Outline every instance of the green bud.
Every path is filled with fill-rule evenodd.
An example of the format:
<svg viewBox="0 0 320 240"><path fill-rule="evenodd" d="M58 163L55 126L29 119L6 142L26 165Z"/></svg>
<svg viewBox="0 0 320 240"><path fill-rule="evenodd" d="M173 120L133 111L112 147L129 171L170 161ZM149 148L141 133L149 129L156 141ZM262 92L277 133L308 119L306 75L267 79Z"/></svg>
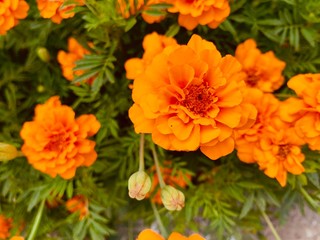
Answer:
<svg viewBox="0 0 320 240"><path fill-rule="evenodd" d="M0 141L0 161L8 161L13 159L17 157L18 157L19 154L16 148L12 145L5 143L1 143Z"/></svg>
<svg viewBox="0 0 320 240"><path fill-rule="evenodd" d="M161 198L165 208L171 211L179 211L184 207L185 201L185 197L183 193L172 186L166 185L165 187L161 189Z"/></svg>
<svg viewBox="0 0 320 240"><path fill-rule="evenodd" d="M38 57L44 62L49 62L50 60L50 55L47 49L43 47L39 47L38 49L37 47L37 51L36 49Z"/></svg>
<svg viewBox="0 0 320 240"><path fill-rule="evenodd" d="M138 171L131 175L128 181L129 196L138 200L140 200L144 199L146 194L150 191L151 185L151 180L149 176L143 171Z"/></svg>

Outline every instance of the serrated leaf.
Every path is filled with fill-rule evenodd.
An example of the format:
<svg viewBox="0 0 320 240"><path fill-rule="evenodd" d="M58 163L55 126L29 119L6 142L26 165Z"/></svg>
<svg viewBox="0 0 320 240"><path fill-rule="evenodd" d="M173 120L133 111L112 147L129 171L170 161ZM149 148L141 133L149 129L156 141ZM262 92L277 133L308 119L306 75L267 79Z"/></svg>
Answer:
<svg viewBox="0 0 320 240"><path fill-rule="evenodd" d="M165 35L168 37L173 37L179 32L180 28L181 27L177 24L173 24L173 26L172 24L166 32Z"/></svg>
<svg viewBox="0 0 320 240"><path fill-rule="evenodd" d="M241 210L241 212L239 216L240 219L244 218L249 212L252 208L254 200L254 195L252 192L248 197L243 206Z"/></svg>

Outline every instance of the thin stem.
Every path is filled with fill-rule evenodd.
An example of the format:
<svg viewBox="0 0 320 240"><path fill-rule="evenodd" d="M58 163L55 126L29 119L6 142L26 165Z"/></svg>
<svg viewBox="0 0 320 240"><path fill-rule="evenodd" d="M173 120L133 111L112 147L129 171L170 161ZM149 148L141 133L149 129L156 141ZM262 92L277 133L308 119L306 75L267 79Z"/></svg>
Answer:
<svg viewBox="0 0 320 240"><path fill-rule="evenodd" d="M37 230L39 226L40 222L43 212L45 202L45 198L40 204L40 207L39 208L35 219L29 236L27 240L33 240L35 238Z"/></svg>
<svg viewBox="0 0 320 240"><path fill-rule="evenodd" d="M162 177L161 170L160 172L160 167L157 154L155 148L154 144L152 142L151 144L151 148L153 155L154 160L156 169L159 182L161 188L165 187L166 185Z"/></svg>
<svg viewBox="0 0 320 240"><path fill-rule="evenodd" d="M281 240L281 238L277 232L275 228L267 214L258 206L260 211L272 233L274 236L276 240Z"/></svg>
<svg viewBox="0 0 320 240"><path fill-rule="evenodd" d="M139 171L144 171L145 166L144 165L144 135L143 132L140 136L140 141L139 156Z"/></svg>
<svg viewBox="0 0 320 240"><path fill-rule="evenodd" d="M168 233L162 221L159 213L154 203L152 202L151 201L151 205L154 212L155 217L160 229L160 231L163 237L166 238L168 237Z"/></svg>

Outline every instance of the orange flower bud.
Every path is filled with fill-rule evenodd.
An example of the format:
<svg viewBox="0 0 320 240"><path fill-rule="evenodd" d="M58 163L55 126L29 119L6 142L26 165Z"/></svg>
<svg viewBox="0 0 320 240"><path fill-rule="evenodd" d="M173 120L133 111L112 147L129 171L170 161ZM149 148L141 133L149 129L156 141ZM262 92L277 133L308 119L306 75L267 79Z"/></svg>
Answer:
<svg viewBox="0 0 320 240"><path fill-rule="evenodd" d="M151 185L151 180L149 176L143 171L138 171L131 175L128 181L129 196L138 200L141 200L145 198L146 194L150 191Z"/></svg>
<svg viewBox="0 0 320 240"><path fill-rule="evenodd" d="M50 60L50 55L47 49L43 47L38 47L36 51L39 58L44 62L49 62Z"/></svg>
<svg viewBox="0 0 320 240"><path fill-rule="evenodd" d="M175 211L175 210L179 211L184 207L185 201L185 197L183 193L172 186L167 185L162 189L161 194L161 198L165 208L171 211Z"/></svg>
<svg viewBox="0 0 320 240"><path fill-rule="evenodd" d="M19 156L17 149L12 145L5 143L1 143L0 141L0 161L6 161L11 160Z"/></svg>

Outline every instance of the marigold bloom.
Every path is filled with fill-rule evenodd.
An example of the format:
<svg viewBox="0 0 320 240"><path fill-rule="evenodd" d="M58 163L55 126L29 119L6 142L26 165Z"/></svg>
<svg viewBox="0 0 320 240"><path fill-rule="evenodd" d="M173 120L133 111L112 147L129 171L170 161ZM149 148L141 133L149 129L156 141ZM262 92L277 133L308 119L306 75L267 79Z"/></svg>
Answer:
<svg viewBox="0 0 320 240"><path fill-rule="evenodd" d="M139 76L138 75L143 73L145 69L152 61L155 56L162 52L165 47L173 45L177 45L177 43L175 39L170 37L167 37L163 35L159 35L158 33L154 32L150 34L148 34L144 37L142 45L143 45L144 53L141 60L141 58L132 58L126 61L125 65L126 73L126 77L129 79L134 79Z"/></svg>
<svg viewBox="0 0 320 240"><path fill-rule="evenodd" d="M85 5L84 4L84 0L74 0L73 3L67 3L66 5L67 0L53 0L55 1L49 0L37 0L38 11L39 10L40 11L40 15L44 18L49 18L55 23L60 24L63 19L72 18L75 14L72 10L77 6Z"/></svg>
<svg viewBox="0 0 320 240"><path fill-rule="evenodd" d="M312 150L320 150L320 94L319 96L320 88L320 74L319 73L315 74L300 74L293 77L287 83L289 88L293 89L303 102L300 113L301 113L301 117L295 123L295 129L298 135L304 139Z"/></svg>
<svg viewBox="0 0 320 240"><path fill-rule="evenodd" d="M18 24L20 19L23 19L27 17L27 13L29 9L29 6L25 0L1 0L0 3L0 35L5 35L8 30L12 28Z"/></svg>
<svg viewBox="0 0 320 240"><path fill-rule="evenodd" d="M44 173L48 174L52 177L59 175L65 179L69 179L75 176L76 169L81 166L90 166L95 162L97 155L94 149L95 142L85 138L92 136L98 132L100 125L95 116L90 114L85 114L75 119L75 113L69 106L61 105L58 95L48 99L46 103L37 105L35 109L35 116L33 121L25 122L21 130L20 134L25 143L21 149L24 154L27 158L29 162L35 168Z"/></svg>
<svg viewBox="0 0 320 240"><path fill-rule="evenodd" d="M9 239L11 240L24 240L25 238L21 236L14 236Z"/></svg>
<svg viewBox="0 0 320 240"><path fill-rule="evenodd" d="M82 195L77 195L73 197L66 202L66 207L69 212L73 213L78 212L80 216L79 217L80 221L81 220L89 214L88 205L88 201L86 197Z"/></svg>
<svg viewBox="0 0 320 240"><path fill-rule="evenodd" d="M144 11L148 10L148 6L155 4L163 3L166 1L160 0L146 0L148 1L140 0L117 0L117 8L119 12L124 18L128 18L131 16L136 14L137 12L142 11L142 17L144 21L150 24L155 23L157 23L161 21L165 18L165 12L163 15L157 16L151 15Z"/></svg>
<svg viewBox="0 0 320 240"><path fill-rule="evenodd" d="M187 187L187 183L185 178L191 179L191 176L188 174L184 176L182 171L178 170L173 173L173 170L171 166L170 167L171 163L170 161L165 161L163 167L160 167L160 169L163 179L165 183L171 186L183 188ZM161 195L161 189L159 186L159 181L158 176L156 172L156 168L154 167L150 169L153 175L151 190L150 189L150 194L148 194L148 196L152 195L152 201L158 204L162 204Z"/></svg>
<svg viewBox="0 0 320 240"><path fill-rule="evenodd" d="M137 133L151 133L153 141L160 146L168 150L187 151L193 151L199 148L205 155L214 160L231 153L234 148L233 130L246 124L245 118L255 114L249 114L245 111L257 111L253 108L244 108L242 104L244 83L243 79L244 75L239 64L235 58L229 55L222 58L213 43L204 40L194 34L187 45L170 46L164 49L162 53L158 54L146 68L145 72L137 77L134 81L132 96L134 104L129 111L129 115Z"/></svg>
<svg viewBox="0 0 320 240"><path fill-rule="evenodd" d="M142 231L141 231L136 240L165 240L165 238L161 236L161 235L150 229L146 229ZM193 234L188 237L186 237L181 234L176 232L172 232L169 237L168 240L205 240L205 238L204 238L198 234Z"/></svg>
<svg viewBox="0 0 320 240"><path fill-rule="evenodd" d="M75 38L71 37L68 40L68 52L61 50L58 52L57 59L61 66L63 75L67 80L71 81L73 80L75 76L79 76L83 74L84 72L85 71L81 70L74 71L73 68L76 67L76 61L83 59L85 54L90 54L90 52L79 44ZM87 82L92 83L93 79L95 78L91 78L87 80Z"/></svg>
<svg viewBox="0 0 320 240"><path fill-rule="evenodd" d="M7 218L3 215L0 215L0 239L7 239L10 235L10 230L12 227L12 220L11 218Z"/></svg>
<svg viewBox="0 0 320 240"><path fill-rule="evenodd" d="M302 154L300 146L304 144L303 140L297 136L294 130L293 125L288 122L283 121L280 117L280 109L282 109L281 105L284 104L287 106L287 102L281 102L271 94L267 93L262 93L259 89L248 89L247 95L245 100L249 101L257 106L258 114L256 122L249 130L240 130L236 132L236 147L238 156L241 161L248 163L257 163L267 176L277 179L281 186L286 186L287 172L294 174L300 174L304 171L304 167L300 164L304 161L304 155Z"/></svg>
<svg viewBox="0 0 320 240"><path fill-rule="evenodd" d="M251 87L255 87L260 89L265 92L272 92L280 88L284 81L284 77L282 76L282 72L284 69L286 64L282 61L277 58L272 50L265 53L261 53L257 46L256 42L252 39L247 39L244 43L239 44L235 52L235 56L242 65L243 69L246 73L246 84Z"/></svg>
<svg viewBox="0 0 320 240"><path fill-rule="evenodd" d="M187 1L183 0L172 0L173 7L168 9L169 12L175 13L179 13L178 22L179 24L189 30L193 30L198 25L207 25L211 28L216 28L229 16L230 12L230 8L228 0L216 0L212 1L200 0L191 0Z"/></svg>

